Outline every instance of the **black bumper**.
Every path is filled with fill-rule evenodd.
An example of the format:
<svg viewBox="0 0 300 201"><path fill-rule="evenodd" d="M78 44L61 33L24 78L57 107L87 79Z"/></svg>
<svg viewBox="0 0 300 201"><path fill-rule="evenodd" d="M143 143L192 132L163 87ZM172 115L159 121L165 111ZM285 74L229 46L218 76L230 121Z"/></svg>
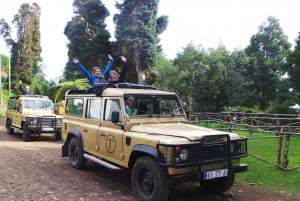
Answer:
<svg viewBox="0 0 300 201"><path fill-rule="evenodd" d="M194 173L178 175L174 175L170 176L170 180L171 184L178 184L186 182L194 181L198 181L202 179L203 179L203 172L192 172ZM234 166L228 168L229 172L229 174L233 174L247 171L248 169L248 165L246 164L242 164Z"/></svg>

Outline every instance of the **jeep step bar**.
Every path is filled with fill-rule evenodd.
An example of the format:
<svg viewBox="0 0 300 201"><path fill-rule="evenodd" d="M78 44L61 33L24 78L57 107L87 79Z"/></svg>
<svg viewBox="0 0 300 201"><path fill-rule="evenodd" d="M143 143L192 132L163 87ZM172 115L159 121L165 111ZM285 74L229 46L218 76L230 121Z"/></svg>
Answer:
<svg viewBox="0 0 300 201"><path fill-rule="evenodd" d="M111 169L115 170L119 170L122 169L118 167L102 160L98 158L88 154L84 153L83 156L83 157L96 163L103 166L108 168Z"/></svg>

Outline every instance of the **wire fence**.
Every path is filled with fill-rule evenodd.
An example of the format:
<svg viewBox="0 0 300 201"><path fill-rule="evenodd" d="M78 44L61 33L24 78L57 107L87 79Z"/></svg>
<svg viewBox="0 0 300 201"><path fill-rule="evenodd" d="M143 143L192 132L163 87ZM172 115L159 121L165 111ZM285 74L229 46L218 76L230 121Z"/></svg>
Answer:
<svg viewBox="0 0 300 201"><path fill-rule="evenodd" d="M189 115L189 119L190 123L221 130L225 130L230 132L239 131L243 131L249 133L248 142L248 155L284 170L292 170L300 168L300 115L284 114L251 113L235 112L223 112L221 113L196 113Z"/></svg>

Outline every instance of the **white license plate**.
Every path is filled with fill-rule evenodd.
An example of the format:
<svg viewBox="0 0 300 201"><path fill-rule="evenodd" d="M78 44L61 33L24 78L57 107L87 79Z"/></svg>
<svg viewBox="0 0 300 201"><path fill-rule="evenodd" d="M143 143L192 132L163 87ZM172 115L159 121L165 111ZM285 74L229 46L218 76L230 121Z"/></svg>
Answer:
<svg viewBox="0 0 300 201"><path fill-rule="evenodd" d="M228 169L221 169L219 170L204 172L204 180L214 179L215 178L224 177L228 176Z"/></svg>
<svg viewBox="0 0 300 201"><path fill-rule="evenodd" d="M42 128L42 131L54 131L54 128Z"/></svg>

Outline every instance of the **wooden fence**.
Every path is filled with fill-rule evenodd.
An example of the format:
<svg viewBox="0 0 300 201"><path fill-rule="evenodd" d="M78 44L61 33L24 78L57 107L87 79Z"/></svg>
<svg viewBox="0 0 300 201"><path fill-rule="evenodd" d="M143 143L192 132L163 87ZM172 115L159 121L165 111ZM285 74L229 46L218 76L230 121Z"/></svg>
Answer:
<svg viewBox="0 0 300 201"><path fill-rule="evenodd" d="M228 130L230 133L234 130L240 130L249 132L251 134L260 132L261 133L269 134L271 136L279 138L277 146L277 159L276 166L282 169L289 170L287 167L289 162L288 155L289 148L291 137L300 137L300 115L282 114L253 113L233 112L224 112L222 113L196 113L189 115L189 119L190 123L202 123L209 125L213 125L210 123L219 123L215 125L224 125L221 127L216 127L216 129L223 130ZM264 159L254 155L251 156L260 159L264 161L272 164L272 163Z"/></svg>

